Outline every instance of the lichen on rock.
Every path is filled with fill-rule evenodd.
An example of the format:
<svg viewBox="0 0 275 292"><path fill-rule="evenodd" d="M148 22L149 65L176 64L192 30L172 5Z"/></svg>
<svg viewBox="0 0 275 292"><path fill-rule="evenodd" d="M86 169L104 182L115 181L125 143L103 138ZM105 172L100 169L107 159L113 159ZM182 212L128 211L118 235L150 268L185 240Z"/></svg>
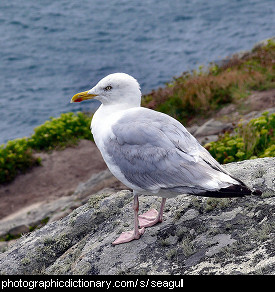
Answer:
<svg viewBox="0 0 275 292"><path fill-rule="evenodd" d="M164 221L160 224L147 229L140 239L125 244L114 246L111 243L121 231L125 231L133 228L132 193L128 190L112 193L104 193L91 198L87 203L73 211L62 219L48 223L43 227L23 236L4 252L0 254L0 274L105 274L275 274L275 226L274 221L275 199L275 158L264 158L228 164L224 167L234 175L241 179L251 188L259 188L263 193L262 197L252 196L229 199L225 202L218 200L211 203L211 207L206 208L208 199L189 195L181 195L168 200L164 213ZM151 206L160 204L160 199L153 196L140 196L140 212L145 211Z"/></svg>

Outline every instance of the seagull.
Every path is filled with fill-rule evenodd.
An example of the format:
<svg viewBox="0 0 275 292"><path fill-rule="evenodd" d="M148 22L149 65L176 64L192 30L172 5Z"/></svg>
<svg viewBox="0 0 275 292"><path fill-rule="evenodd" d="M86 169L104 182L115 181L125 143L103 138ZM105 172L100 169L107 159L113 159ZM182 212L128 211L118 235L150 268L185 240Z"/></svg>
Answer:
<svg viewBox="0 0 275 292"><path fill-rule="evenodd" d="M91 130L96 144L101 153L104 160L112 174L119 180L133 191L134 230L123 232L112 244L116 245L139 239L143 234L146 228L162 222L166 199L182 194L211 197L242 197L253 193L240 179L234 177L222 167L198 141L187 130L180 122L168 115L141 106L141 93L140 86L136 79L125 73L113 73L103 78L90 90L76 94L72 97L71 102L79 102L91 99L97 99L102 103L93 116L91 124ZM152 209L141 215L138 215L139 207L138 195L150 195L162 197L160 211Z"/></svg>

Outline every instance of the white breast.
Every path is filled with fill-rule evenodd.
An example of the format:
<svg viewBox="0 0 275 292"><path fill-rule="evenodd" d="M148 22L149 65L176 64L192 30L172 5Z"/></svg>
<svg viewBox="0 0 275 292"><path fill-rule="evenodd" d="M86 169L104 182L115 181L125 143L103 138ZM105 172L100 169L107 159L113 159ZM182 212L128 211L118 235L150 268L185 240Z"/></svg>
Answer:
<svg viewBox="0 0 275 292"><path fill-rule="evenodd" d="M104 147L103 143L106 139L115 137L112 131L112 125L120 118L121 114L116 109L111 107L101 106L96 112L93 117L91 124L91 131L93 135L96 144L100 151L102 151Z"/></svg>
<svg viewBox="0 0 275 292"><path fill-rule="evenodd" d="M116 138L112 130L112 127L123 115L124 110L121 110L121 104L118 111L116 106L100 107L96 112L93 117L91 124L91 128L94 139L95 142L102 155L103 158L109 169L116 178L121 181L130 188L135 189L136 187L128 182L125 177L121 172L118 166L114 164L112 159L107 153L105 149L105 144L109 139Z"/></svg>

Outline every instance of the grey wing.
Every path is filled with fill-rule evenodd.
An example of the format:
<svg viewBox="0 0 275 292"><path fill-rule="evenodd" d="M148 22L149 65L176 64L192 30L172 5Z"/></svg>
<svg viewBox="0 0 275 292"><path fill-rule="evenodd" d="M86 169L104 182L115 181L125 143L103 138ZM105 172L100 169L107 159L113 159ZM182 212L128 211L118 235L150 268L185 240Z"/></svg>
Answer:
<svg viewBox="0 0 275 292"><path fill-rule="evenodd" d="M106 151L113 161L118 167L128 181L142 189L153 192L157 192L161 189L167 189L178 192L198 193L208 190L215 190L228 185L224 183L220 176L222 172L219 165L211 156L181 124L169 116L156 112L145 109L141 109L137 115L125 116L116 123L112 129L114 134L113 138L109 139L105 146Z"/></svg>

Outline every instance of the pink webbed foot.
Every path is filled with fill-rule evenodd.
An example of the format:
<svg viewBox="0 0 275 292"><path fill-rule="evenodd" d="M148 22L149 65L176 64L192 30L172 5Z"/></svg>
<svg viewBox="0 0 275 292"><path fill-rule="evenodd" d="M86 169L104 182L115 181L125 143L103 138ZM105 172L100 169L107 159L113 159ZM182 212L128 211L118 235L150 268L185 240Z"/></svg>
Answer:
<svg viewBox="0 0 275 292"><path fill-rule="evenodd" d="M166 198L162 198L161 207L160 205L160 210L158 213L156 209L152 209L139 216L138 215L139 226L142 227L149 227L154 225L160 222L162 222L163 216L163 212L166 200Z"/></svg>
<svg viewBox="0 0 275 292"><path fill-rule="evenodd" d="M134 230L126 232L124 232L111 244L115 245L129 242L133 240L139 239L144 232L145 231L145 227L149 227L154 225L158 223L158 222L162 222L163 211L165 204L166 199L164 198L163 197L161 204L160 210L159 214L155 209L152 209L143 214L139 216L138 217L139 204L138 197L136 194L134 197L133 211L134 209ZM141 228L138 227L140 226Z"/></svg>
<svg viewBox="0 0 275 292"><path fill-rule="evenodd" d="M139 224L140 227L149 227L154 225L162 221L163 220L160 220L158 211L154 209L152 209L146 212L141 215L138 216Z"/></svg>
<svg viewBox="0 0 275 292"><path fill-rule="evenodd" d="M125 232L121 232L123 233L113 242L112 243L113 245L122 244L120 243L125 243L129 242L133 240L139 239L146 229L142 228L137 230L139 231L135 234L135 232L134 230Z"/></svg>

